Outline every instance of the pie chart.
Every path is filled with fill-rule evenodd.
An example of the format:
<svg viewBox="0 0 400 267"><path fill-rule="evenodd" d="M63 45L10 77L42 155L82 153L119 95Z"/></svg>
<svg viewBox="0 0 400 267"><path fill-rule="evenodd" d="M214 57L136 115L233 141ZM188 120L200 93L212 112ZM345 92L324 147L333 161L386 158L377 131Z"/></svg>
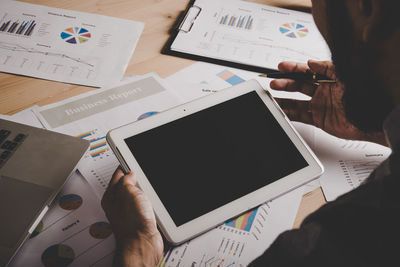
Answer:
<svg viewBox="0 0 400 267"><path fill-rule="evenodd" d="M72 263L75 258L75 254L72 248L66 245L62 244L57 244L49 247L44 251L41 257L42 262L44 266L49 267L63 267L67 266Z"/></svg>
<svg viewBox="0 0 400 267"><path fill-rule="evenodd" d="M65 29L60 35L62 39L66 42L70 44L82 44L90 40L91 36L91 34L87 29L79 27L72 27Z"/></svg>
<svg viewBox="0 0 400 267"><path fill-rule="evenodd" d="M279 29L280 33L290 38L302 38L306 37L309 33L309 31L304 25L296 23L286 23L282 25L281 25Z"/></svg>
<svg viewBox="0 0 400 267"><path fill-rule="evenodd" d="M74 194L68 194L63 196L62 196L59 201L59 204L62 209L67 210L75 210L79 208L82 205L83 201L82 197L78 195Z"/></svg>
<svg viewBox="0 0 400 267"><path fill-rule="evenodd" d="M92 237L96 239L105 239L112 234L112 231L111 226L109 223L105 222L97 222L93 224L92 224L89 229L89 232Z"/></svg>

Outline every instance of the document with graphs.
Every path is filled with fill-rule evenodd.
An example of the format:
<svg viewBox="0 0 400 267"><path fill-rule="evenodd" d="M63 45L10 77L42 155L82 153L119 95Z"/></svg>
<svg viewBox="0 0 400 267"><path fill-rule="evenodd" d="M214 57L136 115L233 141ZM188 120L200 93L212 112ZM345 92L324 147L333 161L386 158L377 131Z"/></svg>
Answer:
<svg viewBox="0 0 400 267"><path fill-rule="evenodd" d="M68 83L99 87L110 85L121 80L144 27L144 23L103 16L99 15L53 8L14 1L6 1L1 3L0 16L0 71Z"/></svg>
<svg viewBox="0 0 400 267"><path fill-rule="evenodd" d="M119 164L117 159L108 145L106 141L106 134L110 130L138 120L144 119L157 113L173 107L179 105L181 102L180 98L170 91L165 83L156 75L150 74L143 76L126 79L116 86L97 90L71 98L67 100L36 109L35 112L45 128L62 133L78 137L90 141L90 146L89 150L84 157L78 167L79 170L100 197L102 196L106 188L113 173Z"/></svg>
<svg viewBox="0 0 400 267"><path fill-rule="evenodd" d="M277 237L281 233L292 228L303 193L303 188L298 188L239 216L209 231L204 234L181 245L165 251L157 267L177 267L181 266L206 267L244 267L264 253Z"/></svg>
<svg viewBox="0 0 400 267"><path fill-rule="evenodd" d="M224 65L228 62L244 66L248 69L259 72L260 69L276 69L280 61L289 61L305 62L310 59L319 60L329 60L331 56L328 48L314 22L312 15L307 13L244 1L230 0L213 1L201 0L196 0L188 10L185 18L178 28L175 38L170 45L169 50L165 49L168 54L190 57L189 55L202 58L206 61L218 61Z"/></svg>

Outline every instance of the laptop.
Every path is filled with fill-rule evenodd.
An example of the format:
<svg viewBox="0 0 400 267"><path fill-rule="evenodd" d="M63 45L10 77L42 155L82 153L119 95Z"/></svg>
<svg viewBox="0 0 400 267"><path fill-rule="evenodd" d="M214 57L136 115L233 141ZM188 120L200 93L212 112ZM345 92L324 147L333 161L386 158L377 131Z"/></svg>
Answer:
<svg viewBox="0 0 400 267"><path fill-rule="evenodd" d="M0 240L0 266L6 266L22 244L34 230L48 209L49 205L63 186L72 173L76 170L76 166L89 147L89 142L85 140L5 120L0 119Z"/></svg>

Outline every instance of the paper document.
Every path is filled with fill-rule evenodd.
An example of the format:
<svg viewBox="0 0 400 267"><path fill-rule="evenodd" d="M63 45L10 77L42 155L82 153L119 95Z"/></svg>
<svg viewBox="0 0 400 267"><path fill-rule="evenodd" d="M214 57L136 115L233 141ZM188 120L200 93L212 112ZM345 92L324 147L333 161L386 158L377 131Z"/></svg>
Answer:
<svg viewBox="0 0 400 267"><path fill-rule="evenodd" d="M252 261L259 256L271 245L278 235L284 231L292 228L302 196L303 188L299 188L272 201L264 204L253 210L249 211L198 237L180 246L171 249L164 254L157 267L165 267L192 266L201 267L217 266L224 267L237 267L246 266Z"/></svg>
<svg viewBox="0 0 400 267"><path fill-rule="evenodd" d="M171 85L171 87L185 102L214 93L220 90L234 86L251 79L257 80L264 89L269 90L274 97L287 98L292 98L302 100L309 100L310 97L298 92L283 92L270 89L269 85L271 81L271 79L259 77L258 73L213 64L198 62L177 72L166 79Z"/></svg>
<svg viewBox="0 0 400 267"><path fill-rule="evenodd" d="M56 198L48 211L31 236L24 244L13 260L10 266L30 266L34 267L67 266L112 266L113 255L115 248L115 241L110 225L107 221L103 211L100 205L100 201L82 176L76 173L68 181Z"/></svg>
<svg viewBox="0 0 400 267"><path fill-rule="evenodd" d="M279 62L286 61L306 62L310 59L319 60L331 60L330 52L324 40L317 29L311 14L259 4L242 1L228 0L214 1L199 0L195 1L171 46L171 50L204 57L276 70Z"/></svg>
<svg viewBox="0 0 400 267"><path fill-rule="evenodd" d="M143 23L75 11L53 8L14 1L7 1L1 3L0 18L0 71L57 81L99 87L112 84L121 80L144 26Z"/></svg>
<svg viewBox="0 0 400 267"><path fill-rule="evenodd" d="M360 141L346 140L337 138L326 133L319 129L316 129L315 140L316 148L315 152L325 167L325 172L320 179L321 185L327 200L332 201L342 194L346 193L359 186L370 174L377 167L392 153L390 148L373 143Z"/></svg>
<svg viewBox="0 0 400 267"><path fill-rule="evenodd" d="M175 106L181 103L180 99L166 87L161 79L154 75L146 75L138 78L126 79L118 86L106 89L101 89L77 96L64 101L36 109L36 113L43 124L48 129L85 139L90 141L90 149L83 159L78 167L80 171L100 197L102 196L113 173L119 164L116 158L107 143L105 137L108 131L121 126L147 117Z"/></svg>
<svg viewBox="0 0 400 267"><path fill-rule="evenodd" d="M43 128L43 126L35 115L33 109L35 108L29 108L15 114L11 116L5 115L0 115L0 118L19 123L24 124L35 127L39 128Z"/></svg>

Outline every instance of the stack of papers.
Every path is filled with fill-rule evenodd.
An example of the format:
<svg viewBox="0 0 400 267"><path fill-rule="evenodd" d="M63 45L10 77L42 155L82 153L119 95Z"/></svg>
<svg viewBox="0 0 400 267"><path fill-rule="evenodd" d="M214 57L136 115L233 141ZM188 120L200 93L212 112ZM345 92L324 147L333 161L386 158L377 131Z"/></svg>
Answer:
<svg viewBox="0 0 400 267"><path fill-rule="evenodd" d="M164 85L164 82L156 75L149 74L145 76L126 79L115 87L102 89L83 94L60 102L43 107L35 109L35 113L45 128L62 133L85 139L90 141L90 148L88 153L84 157L78 169L101 198L107 186L112 174L119 164L118 161L109 147L105 139L107 132L113 129L153 114L164 111L181 103L180 98Z"/></svg>
<svg viewBox="0 0 400 267"><path fill-rule="evenodd" d="M110 266L115 250L115 241L108 223L100 206L100 200L118 163L104 138L109 130L165 110L185 102L195 99L253 78L257 79L268 90L269 79L261 79L254 73L203 63L197 63L164 80L154 74L150 74L128 78L114 86L94 91L43 107L34 107L12 116L1 116L3 118L76 136L91 141L91 147L78 167L79 172L74 175L59 195L34 234L24 245L13 262L12 266L27 265L40 266L53 257L66 257L71 266ZM328 135L312 126L295 123L296 128L326 167L326 173L318 180L263 205L219 226L212 230L180 246L168 250L158 266L201 266L201 264L220 266L245 266L264 252L281 232L292 228L303 194L313 190L321 185L329 200L357 186L379 162L389 155L389 149L370 143L338 139ZM299 93L286 93L271 91L273 95L287 98L310 99ZM349 187L348 172L354 172L354 180ZM57 255L58 250L68 251L67 255ZM346 184L346 186L332 186L332 181L337 184ZM343 163L350 171L345 172Z"/></svg>
<svg viewBox="0 0 400 267"><path fill-rule="evenodd" d="M150 74L125 79L116 86L93 91L61 102L42 107L34 107L12 116L2 116L2 118L53 130L91 141L91 147L78 167L79 172L74 175L59 195L31 238L26 242L10 266L41 266L54 258L64 257L73 266L110 266L115 250L115 240L100 205L100 199L106 188L113 172L118 167L118 162L105 141L104 136L111 129L155 114L184 102L179 93L170 83L154 74ZM189 266L193 263L229 262L235 266L245 266L263 252L281 232L292 228L304 190L300 188L269 202L236 218L181 246L169 250L160 262L160 266ZM62 255L56 252L61 250L69 252Z"/></svg>

